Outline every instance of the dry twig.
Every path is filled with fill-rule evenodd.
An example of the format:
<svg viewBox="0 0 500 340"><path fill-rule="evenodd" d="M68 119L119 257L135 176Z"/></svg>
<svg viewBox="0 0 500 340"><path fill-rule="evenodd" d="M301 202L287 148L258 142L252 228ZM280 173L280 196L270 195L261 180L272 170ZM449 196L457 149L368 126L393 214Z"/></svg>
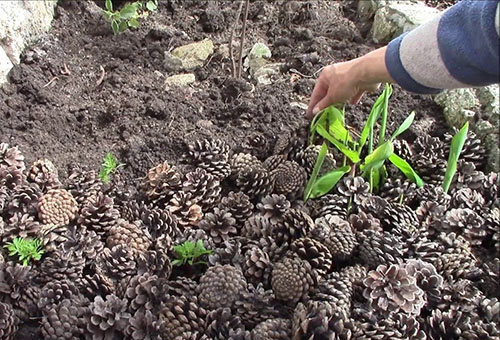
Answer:
<svg viewBox="0 0 500 340"><path fill-rule="evenodd" d="M51 85L51 84L57 80L58 80L58 77L56 76L52 78L49 82L42 86L42 88L44 88Z"/></svg>
<svg viewBox="0 0 500 340"><path fill-rule="evenodd" d="M236 66L234 57L233 46L233 39L237 24L238 24L243 4L243 1L241 1L238 9L234 25L233 26L230 34L229 45L229 51L232 68L231 67L232 76L236 78Z"/></svg>
<svg viewBox="0 0 500 340"><path fill-rule="evenodd" d="M249 4L249 0L245 0L245 4L243 21L242 26L242 32L240 41L239 52L239 63L238 68L237 79L240 79L241 77L242 66L243 50L245 40L246 32L246 25L248 16Z"/></svg>
<svg viewBox="0 0 500 340"><path fill-rule="evenodd" d="M96 87L97 87L102 84L103 81L106 73L105 74L105 70L103 66L101 64L100 66L101 74L96 83Z"/></svg>

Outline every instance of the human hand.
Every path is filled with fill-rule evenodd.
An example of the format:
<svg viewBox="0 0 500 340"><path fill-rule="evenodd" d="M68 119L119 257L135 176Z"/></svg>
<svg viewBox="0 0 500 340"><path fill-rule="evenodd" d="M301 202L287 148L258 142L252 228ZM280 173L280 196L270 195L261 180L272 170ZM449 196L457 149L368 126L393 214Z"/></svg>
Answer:
<svg viewBox="0 0 500 340"><path fill-rule="evenodd" d="M336 103L346 103L357 104L363 96L365 92L373 92L378 88L381 82L392 82L385 64L385 47L373 51L362 57L350 61L333 64L328 66L321 72L310 99L306 115L311 118L324 108Z"/></svg>

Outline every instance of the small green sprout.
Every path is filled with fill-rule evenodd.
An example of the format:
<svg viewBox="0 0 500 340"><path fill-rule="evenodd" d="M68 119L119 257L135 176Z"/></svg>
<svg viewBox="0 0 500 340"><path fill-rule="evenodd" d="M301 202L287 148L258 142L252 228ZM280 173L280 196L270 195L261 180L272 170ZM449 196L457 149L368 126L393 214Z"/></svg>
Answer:
<svg viewBox="0 0 500 340"><path fill-rule="evenodd" d="M41 248L42 246L41 240L37 239L21 238L17 237L11 242L7 242L4 248L7 248L9 252L9 256L18 256L20 262L22 262L23 266L27 266L32 259L38 261L40 260L44 250Z"/></svg>
<svg viewBox="0 0 500 340"><path fill-rule="evenodd" d="M111 181L110 180L109 176L119 168L125 165L126 164L121 163L119 164L117 159L114 157L112 153L108 152L105 157L101 165L98 176L103 182L103 183L107 184Z"/></svg>
<svg viewBox="0 0 500 340"><path fill-rule="evenodd" d="M158 6L158 0L150 0L145 3L138 1L126 3L120 10L113 10L113 5L112 0L106 0L105 5L106 9L103 12L106 18L111 24L111 26L115 35L119 33L123 32L129 28L135 28L139 27L139 18L148 16L148 11L153 12L157 10ZM143 9L144 6L146 10Z"/></svg>
<svg viewBox="0 0 500 340"><path fill-rule="evenodd" d="M177 259L172 261L172 265L177 266L181 266L187 264L191 265L202 264L206 264L206 262L198 260L201 256L211 254L213 250L207 250L204 246L202 241L200 239L195 243L191 241L186 241L179 245L174 246L173 248L176 253Z"/></svg>
<svg viewBox="0 0 500 340"><path fill-rule="evenodd" d="M464 125L456 134L452 139L450 146L450 151L448 160L447 167L443 182L443 190L446 194L450 187L453 178L456 172L457 168L457 163L461 152L466 140L469 126L468 121Z"/></svg>

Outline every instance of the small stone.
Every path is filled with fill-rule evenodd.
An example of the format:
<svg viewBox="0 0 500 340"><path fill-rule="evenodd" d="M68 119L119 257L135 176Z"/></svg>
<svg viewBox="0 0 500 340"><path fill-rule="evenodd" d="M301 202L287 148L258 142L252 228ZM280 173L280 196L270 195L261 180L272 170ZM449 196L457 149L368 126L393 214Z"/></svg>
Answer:
<svg viewBox="0 0 500 340"><path fill-rule="evenodd" d="M166 78L165 83L166 86L168 87L172 86L183 87L189 86L188 85L195 82L195 76L192 72L187 74L180 74L171 76Z"/></svg>
<svg viewBox="0 0 500 340"><path fill-rule="evenodd" d="M434 101L439 105L443 107L443 111L446 120L449 125L460 129L466 121L470 121L475 114L475 110L479 109L479 101L475 95L473 89L467 89L446 90L435 96Z"/></svg>
<svg viewBox="0 0 500 340"><path fill-rule="evenodd" d="M180 59L181 62L181 69L188 71L192 70L203 65L205 61L214 51L214 47L213 42L209 39L205 39L201 41L178 47L170 53L166 52L165 55L166 60L169 59L169 61L164 64L170 64L175 67Z"/></svg>
<svg viewBox="0 0 500 340"><path fill-rule="evenodd" d="M260 68L253 74L253 78L257 81L258 84L264 85L268 85L272 83L272 76L280 73L281 68L283 65L283 63L273 63Z"/></svg>

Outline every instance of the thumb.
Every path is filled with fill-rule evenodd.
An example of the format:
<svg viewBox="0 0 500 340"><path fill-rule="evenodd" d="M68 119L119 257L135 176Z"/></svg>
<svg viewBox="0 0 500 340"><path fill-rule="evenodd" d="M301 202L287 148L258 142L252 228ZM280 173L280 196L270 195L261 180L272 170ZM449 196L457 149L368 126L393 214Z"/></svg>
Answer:
<svg viewBox="0 0 500 340"><path fill-rule="evenodd" d="M317 103L312 112L313 117L314 116L319 113L319 112L332 104L330 99L327 97L325 97Z"/></svg>

